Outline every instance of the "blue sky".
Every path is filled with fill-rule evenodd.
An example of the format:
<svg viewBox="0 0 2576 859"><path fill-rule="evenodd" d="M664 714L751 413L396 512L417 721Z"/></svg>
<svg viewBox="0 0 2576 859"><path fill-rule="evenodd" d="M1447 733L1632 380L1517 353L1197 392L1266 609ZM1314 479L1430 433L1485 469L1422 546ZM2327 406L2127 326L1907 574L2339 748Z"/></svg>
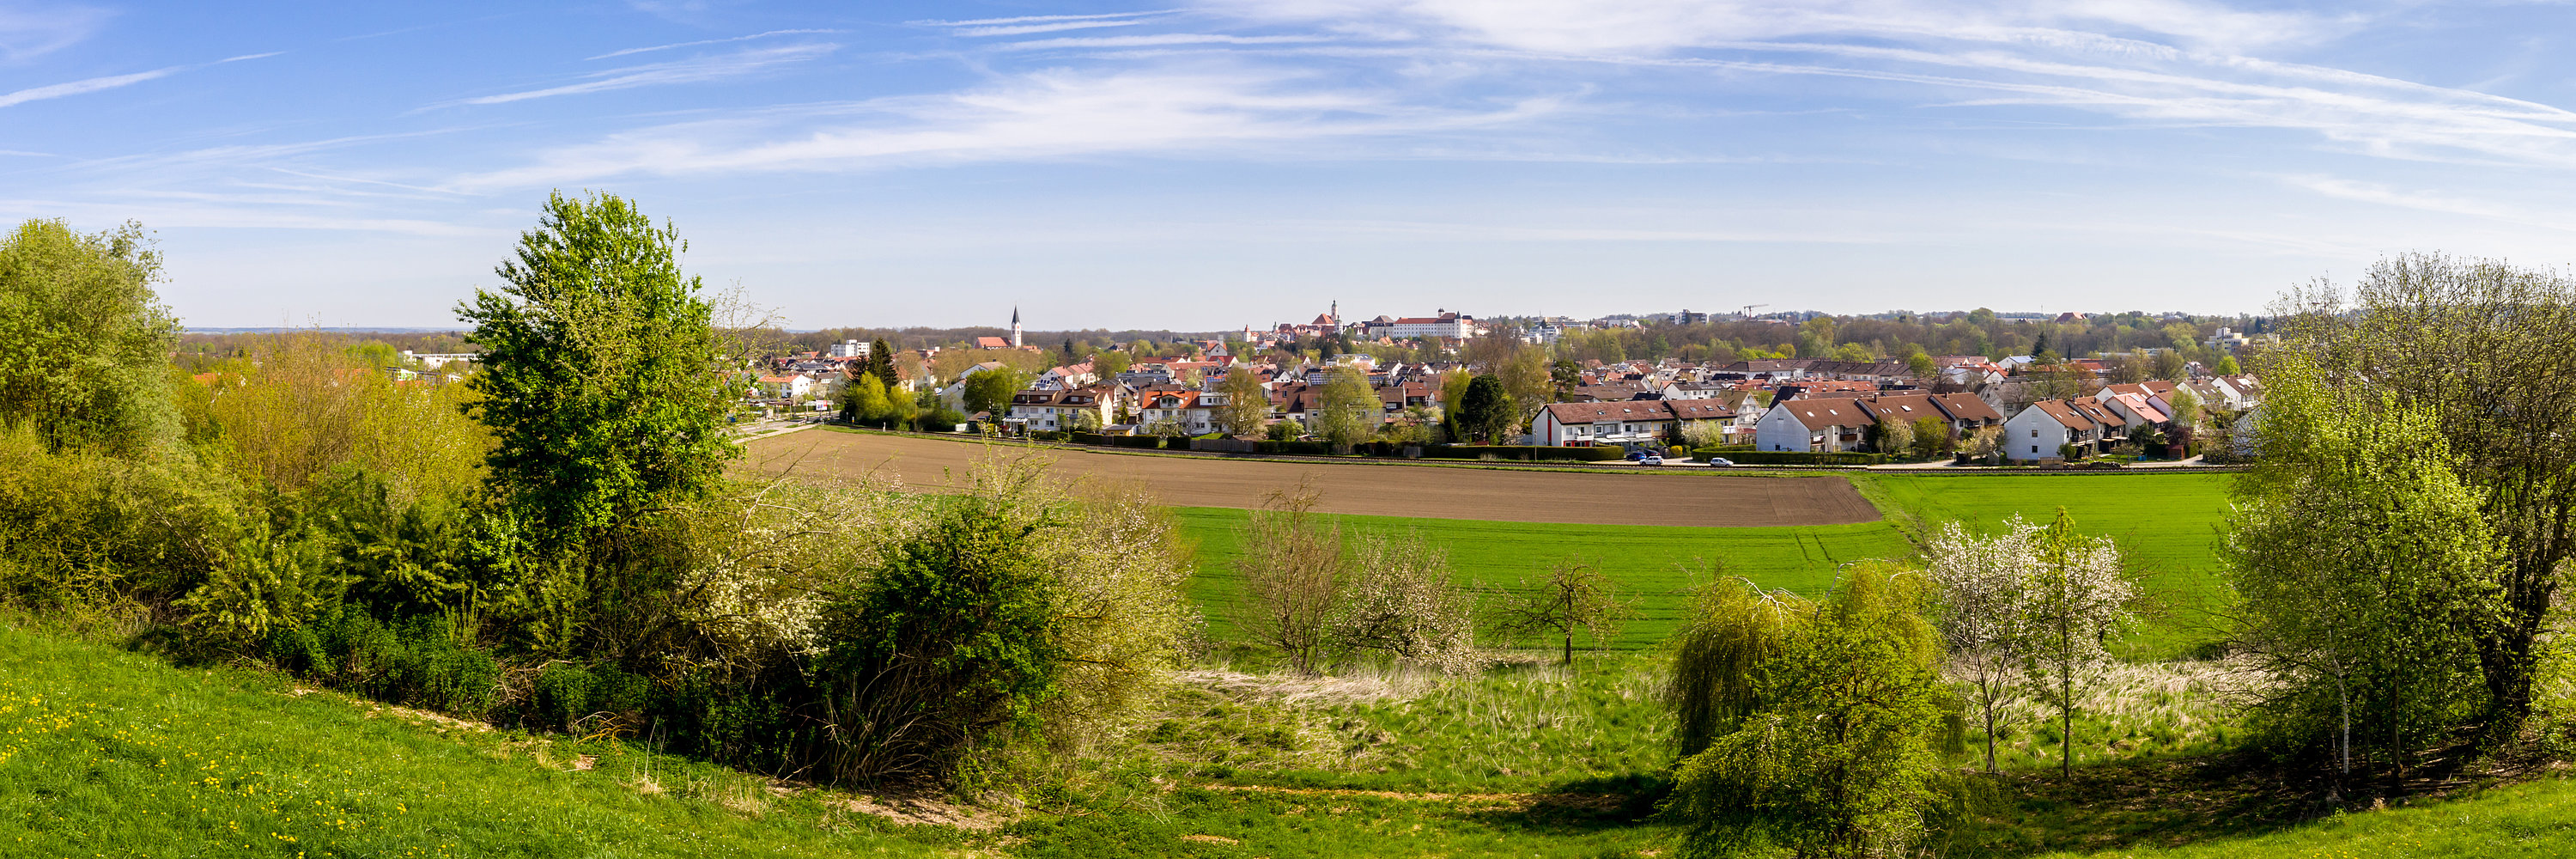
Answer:
<svg viewBox="0 0 2576 859"><path fill-rule="evenodd" d="M86 230L133 218L158 232L170 264L162 295L191 325L441 325L504 256L551 188L616 192L671 220L689 241L688 269L782 312L794 326L998 324L1016 304L1033 326L1215 329L1309 317L1332 298L1354 313L1594 314L1679 308L2255 310L2283 287L2317 277L2350 278L2384 253L2431 249L2553 267L2574 260L2576 131L2567 6L2541 3L2225 4L2178 0L1686 2L1651 0L1193 0L1158 3L784 3L671 0L577 4L68 4L0 0L0 217L67 217Z"/></svg>

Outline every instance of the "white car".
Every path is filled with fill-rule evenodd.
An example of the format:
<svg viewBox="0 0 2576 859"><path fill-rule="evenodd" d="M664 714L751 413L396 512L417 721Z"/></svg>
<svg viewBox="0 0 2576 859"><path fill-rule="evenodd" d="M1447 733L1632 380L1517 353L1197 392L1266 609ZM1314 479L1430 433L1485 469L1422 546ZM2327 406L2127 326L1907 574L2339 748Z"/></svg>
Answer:
<svg viewBox="0 0 2576 859"><path fill-rule="evenodd" d="M1660 466L1665 462L1662 456L1650 454L1638 460L1638 464L1642 466Z"/></svg>

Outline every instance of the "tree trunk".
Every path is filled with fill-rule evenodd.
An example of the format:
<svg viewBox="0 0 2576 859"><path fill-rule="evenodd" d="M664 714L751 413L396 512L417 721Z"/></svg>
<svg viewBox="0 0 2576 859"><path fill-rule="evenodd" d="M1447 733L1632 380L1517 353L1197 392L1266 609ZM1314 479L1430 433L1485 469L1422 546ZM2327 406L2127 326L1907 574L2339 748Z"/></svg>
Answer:
<svg viewBox="0 0 2576 859"><path fill-rule="evenodd" d="M1564 642L1563 659L1563 664L1567 666L1571 666L1573 658L1573 636L1569 630L1565 636Z"/></svg>

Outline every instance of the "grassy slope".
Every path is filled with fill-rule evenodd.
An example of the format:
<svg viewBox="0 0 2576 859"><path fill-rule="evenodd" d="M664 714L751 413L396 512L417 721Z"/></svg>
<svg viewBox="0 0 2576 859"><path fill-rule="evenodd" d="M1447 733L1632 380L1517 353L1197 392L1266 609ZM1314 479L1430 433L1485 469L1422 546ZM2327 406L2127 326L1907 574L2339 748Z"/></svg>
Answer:
<svg viewBox="0 0 2576 859"><path fill-rule="evenodd" d="M2082 854L2051 854L2052 858L2085 855L2106 859L2359 859L2366 857L2509 859L2576 855L2576 783L2562 777L2492 788L2472 797L2341 816L2264 835L2210 841L2166 850L2124 850Z"/></svg>
<svg viewBox="0 0 2576 859"><path fill-rule="evenodd" d="M1812 593L1830 583L1835 566L1859 559L1909 557L1914 551L1898 522L1783 528L1720 528L1641 525L1568 525L1352 516L1339 516L1345 527L1415 533L1448 549L1453 567L1478 584L1507 587L1520 578L1535 576L1556 559L1576 555L1597 561L1641 601L1642 618L1624 631L1622 646L1647 647L1670 632L1684 606L1680 591L1709 560L1723 560L1730 575L1743 575L1765 585ZM2186 606L2202 605L2217 581L2209 555L2223 507L2226 475L2119 473L2045 475L1880 473L1852 475L1862 490L1896 518L1935 524L1958 519L1989 530L2014 513L2043 521L2064 505L2084 532L2113 535L2136 566L2153 574L2152 583ZM1208 607L1213 636L1230 636L1230 607L1240 590L1232 570L1245 511L1217 508L1183 508L1176 511L1184 533L1200 542L1200 572L1192 591ZM2188 638L2189 616L2168 618L2151 637L2158 646Z"/></svg>
<svg viewBox="0 0 2576 859"><path fill-rule="evenodd" d="M955 832L917 828L886 835L877 819L825 809L816 793L779 798L754 778L718 768L636 753L616 744L546 740L404 718L325 693L296 695L281 677L234 670L176 670L155 658L9 629L0 629L0 846L0 855L179 857L206 855L634 857L789 855L812 856L934 855L933 843L958 841ZM575 759L591 755L596 768L574 771Z"/></svg>

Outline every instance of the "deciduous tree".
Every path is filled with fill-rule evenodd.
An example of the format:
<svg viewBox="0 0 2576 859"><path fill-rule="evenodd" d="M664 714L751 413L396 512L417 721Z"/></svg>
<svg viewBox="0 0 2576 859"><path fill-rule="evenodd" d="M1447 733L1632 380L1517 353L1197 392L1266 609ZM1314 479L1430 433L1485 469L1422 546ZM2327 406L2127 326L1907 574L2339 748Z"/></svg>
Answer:
<svg viewBox="0 0 2576 859"><path fill-rule="evenodd" d="M176 427L164 383L165 354L178 337L178 323L156 297L151 284L161 279L161 258L139 223L96 234L79 234L63 220L27 220L0 240L0 427L30 427L49 449L80 446L127 454L171 437Z"/></svg>
<svg viewBox="0 0 2576 859"><path fill-rule="evenodd" d="M1505 635L1524 638L1541 634L1562 639L1562 664L1572 665L1576 635L1583 634L1595 648L1606 647L1617 638L1622 622L1634 617L1634 600L1621 600L1615 582L1600 571L1598 564L1569 557L1552 565L1547 575L1536 582L1523 581L1500 608L1498 629Z"/></svg>
<svg viewBox="0 0 2576 859"><path fill-rule="evenodd" d="M739 449L725 430L730 398L707 303L696 277L683 277L676 259L685 246L669 226L656 227L627 201L609 194L577 199L551 194L536 229L523 234L516 255L497 269L505 285L499 292L481 290L457 311L485 352L470 382L484 397L470 406L498 439L489 461L494 486L552 536L594 534L673 503L701 497Z"/></svg>

